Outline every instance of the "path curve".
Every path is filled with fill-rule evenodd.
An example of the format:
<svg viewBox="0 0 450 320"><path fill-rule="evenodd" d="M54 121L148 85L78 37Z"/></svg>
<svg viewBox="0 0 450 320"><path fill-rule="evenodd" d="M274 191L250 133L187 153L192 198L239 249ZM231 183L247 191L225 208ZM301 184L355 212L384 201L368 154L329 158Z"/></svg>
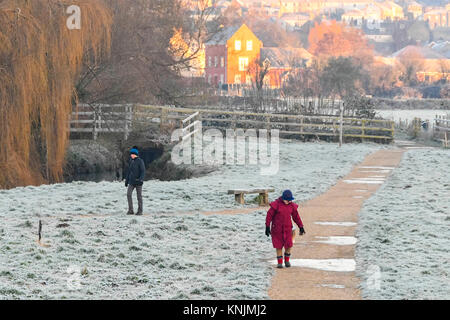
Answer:
<svg viewBox="0 0 450 320"><path fill-rule="evenodd" d="M338 182L326 192L319 196L300 205L299 210L307 233L301 237L297 236L292 252L292 268L276 269L268 294L271 299L291 300L300 299L304 300L319 299L331 300L338 299L361 299L359 285L360 281L357 277L354 270L355 266L355 238L359 212L365 200L369 198L385 181L392 172L400 163L406 148L395 148L391 149L380 150L370 154L359 164L353 167L352 171Z"/></svg>

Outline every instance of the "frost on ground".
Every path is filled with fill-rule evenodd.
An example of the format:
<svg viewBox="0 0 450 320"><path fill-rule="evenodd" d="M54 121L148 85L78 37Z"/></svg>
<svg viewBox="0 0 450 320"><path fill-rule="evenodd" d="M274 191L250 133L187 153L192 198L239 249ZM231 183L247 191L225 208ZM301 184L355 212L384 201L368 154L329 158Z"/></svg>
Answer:
<svg viewBox="0 0 450 320"><path fill-rule="evenodd" d="M267 289L270 284L273 269L267 262L273 254L270 240L264 234L259 221L263 221L264 211L247 215L205 216L199 214L183 215L159 215L139 217L89 217L47 218L43 220L43 243L51 245L43 248L36 243L35 226L28 220L23 221L17 216L0 229L0 240L3 244L0 250L0 298L39 299L249 299L267 299Z"/></svg>
<svg viewBox="0 0 450 320"><path fill-rule="evenodd" d="M400 165L392 174L386 184L381 187L376 194L366 201L359 217L357 253L357 271L362 280L362 289L363 297L369 299L450 299L450 170L450 151L439 149L417 150L406 152Z"/></svg>
<svg viewBox="0 0 450 320"><path fill-rule="evenodd" d="M195 211L209 211L243 207L235 203L233 196L226 193L228 189L271 187L276 191L269 194L269 200L275 200L285 189L290 188L298 201L305 201L324 192L340 178L349 172L353 165L363 160L366 155L383 146L373 144L344 144L340 149L336 144L324 143L281 142L280 147L280 168L278 174L271 176L262 176L257 166L223 166L217 171L202 177L179 181L147 181L144 185L143 193L144 203L144 213L165 213ZM127 210L126 190L122 182L75 182L35 187L16 188L8 191L0 191L0 216L23 215L45 216L49 215L112 214L124 214ZM246 201L252 200L256 195L246 195Z"/></svg>
<svg viewBox="0 0 450 320"><path fill-rule="evenodd" d="M383 146L370 144L347 144L339 149L335 144L283 142L280 147L280 172L274 176L260 176L258 168L249 166L224 166L219 171L200 178L173 182L149 181L144 184L145 217L126 216L126 190L121 182L104 182L98 183L80 182L0 191L0 217L2 221L0 228L0 298L45 299L268 299L267 292L274 270L270 262L274 254L270 239L264 235L265 211L260 211L252 214L204 216L197 212L243 207L234 203L234 197L226 192L232 188L274 187L277 191L269 196L272 201L287 187L294 192L297 201L307 200L325 191L368 154ZM50 247L38 246L36 233L39 219L43 221L43 242Z"/></svg>

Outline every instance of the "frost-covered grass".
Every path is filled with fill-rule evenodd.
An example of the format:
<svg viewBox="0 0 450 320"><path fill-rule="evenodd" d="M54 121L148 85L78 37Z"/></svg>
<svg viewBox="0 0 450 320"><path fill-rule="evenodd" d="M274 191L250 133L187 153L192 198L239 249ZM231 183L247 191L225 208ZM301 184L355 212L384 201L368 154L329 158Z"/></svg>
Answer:
<svg viewBox="0 0 450 320"><path fill-rule="evenodd" d="M70 217L62 220L53 218L43 219L43 242L52 245L48 248L37 246L34 226L16 217L0 229L0 240L2 244L0 251L0 298L19 299L228 299L267 299L267 289L270 284L273 268L267 262L273 255L271 244L260 224L264 216L263 211L253 214L232 216L174 215L165 214L141 217ZM57 228L62 223L69 224L64 228Z"/></svg>
<svg viewBox="0 0 450 320"><path fill-rule="evenodd" d="M0 228L0 298L37 299L219 299L268 299L267 292L273 273L273 266L269 264L274 254L270 239L264 235L265 212L261 211L252 214L204 216L197 212L242 207L234 203L234 197L225 193L229 188L274 187L277 191L269 196L272 201L286 188L291 188L298 201L307 200L325 191L369 153L383 147L375 144L346 144L340 150L335 144L282 142L280 172L274 176L260 176L258 168L249 166L224 166L218 171L200 178L173 182L149 181L144 184L144 217L126 216L126 191L122 183L114 182L89 183L81 182L22 188L0 191L0 217L2 221ZM43 241L50 247L41 247L36 242L38 220L43 220ZM76 288L77 279L81 280L80 287Z"/></svg>
<svg viewBox="0 0 450 320"><path fill-rule="evenodd" d="M304 201L324 192L340 178L350 171L353 165L363 160L366 155L384 146L373 144L344 144L340 149L336 144L324 143L301 143L284 141L280 147L280 170L275 176L262 176L257 166L223 166L217 171L202 177L179 181L147 181L144 185L143 195L144 201L144 213L161 213L195 211L209 211L227 208L239 208L232 195L227 195L227 190L236 188L273 187L276 191L269 195L270 200L277 198L284 189L291 188L297 200ZM51 215L108 214L124 214L127 210L126 190L122 182L75 182L71 183L19 188L7 191L0 191L0 216L25 215L43 216ZM247 201L252 199L252 195L248 195Z"/></svg>
<svg viewBox="0 0 450 320"><path fill-rule="evenodd" d="M441 149L411 150L406 153L400 165L376 194L366 201L359 217L358 236L359 240L356 253L358 273L362 279L362 289L363 297L369 299L450 299L450 151ZM377 275L366 270L376 270L378 265L380 272L379 288L377 284Z"/></svg>

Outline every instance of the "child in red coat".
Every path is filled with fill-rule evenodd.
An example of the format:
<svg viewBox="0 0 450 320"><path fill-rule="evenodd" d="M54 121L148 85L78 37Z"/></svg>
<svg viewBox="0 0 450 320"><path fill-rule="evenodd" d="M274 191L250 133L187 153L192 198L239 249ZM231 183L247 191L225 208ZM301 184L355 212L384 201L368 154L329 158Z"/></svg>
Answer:
<svg viewBox="0 0 450 320"><path fill-rule="evenodd" d="M290 189L283 192L282 196L270 204L270 208L266 217L266 234L267 236L271 235L273 246L276 250L278 264L278 268L283 268L283 260L282 249L285 248L284 258L286 267L290 267L291 265L289 261L293 244L292 229L293 228L292 219L298 226L300 231L299 234L301 235L305 234L304 226L298 212L298 205L292 202L294 198ZM272 229L270 226L272 223Z"/></svg>

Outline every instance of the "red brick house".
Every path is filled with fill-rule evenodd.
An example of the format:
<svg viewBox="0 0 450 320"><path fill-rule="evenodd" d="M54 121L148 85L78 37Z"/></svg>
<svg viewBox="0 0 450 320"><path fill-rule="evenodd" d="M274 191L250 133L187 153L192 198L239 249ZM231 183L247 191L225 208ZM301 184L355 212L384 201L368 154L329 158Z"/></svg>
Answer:
<svg viewBox="0 0 450 320"><path fill-rule="evenodd" d="M311 56L306 50L299 48L290 49L274 48L263 48L263 43L244 23L241 27L235 26L225 28L211 38L205 45L205 78L208 83L213 86L219 86L223 85L232 86L250 86L254 81L255 74L253 66L257 63L265 61L269 66L269 73L265 81L268 87L275 88L279 88L282 82L282 78L286 72L290 70L289 61L295 53L303 59L309 60Z"/></svg>

